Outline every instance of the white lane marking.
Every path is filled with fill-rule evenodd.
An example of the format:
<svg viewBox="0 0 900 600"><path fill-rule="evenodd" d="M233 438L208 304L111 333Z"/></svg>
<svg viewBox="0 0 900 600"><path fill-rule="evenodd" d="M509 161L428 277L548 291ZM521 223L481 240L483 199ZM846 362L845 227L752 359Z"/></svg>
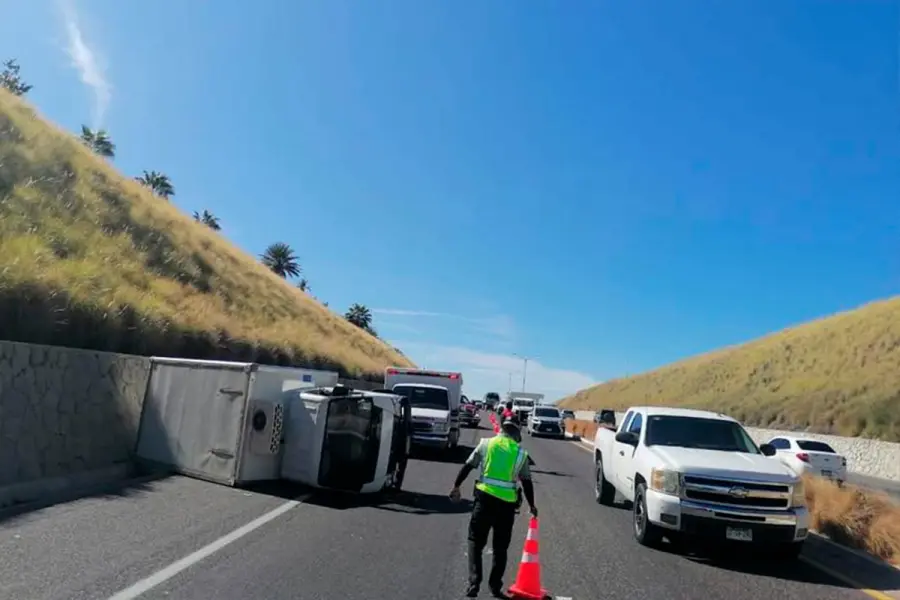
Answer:
<svg viewBox="0 0 900 600"><path fill-rule="evenodd" d="M308 498L308 494L285 503L192 553L160 570L155 573L110 597L109 600L132 600L158 586L188 568L196 564L235 541L243 537L296 507Z"/></svg>
<svg viewBox="0 0 900 600"><path fill-rule="evenodd" d="M590 452L594 451L593 450L593 446L588 446L588 445L580 441L575 443L575 446L581 449Z"/></svg>

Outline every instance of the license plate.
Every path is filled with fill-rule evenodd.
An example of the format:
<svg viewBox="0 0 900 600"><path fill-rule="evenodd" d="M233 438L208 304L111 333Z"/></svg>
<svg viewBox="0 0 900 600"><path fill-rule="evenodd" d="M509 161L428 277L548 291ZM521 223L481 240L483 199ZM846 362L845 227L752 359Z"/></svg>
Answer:
<svg viewBox="0 0 900 600"><path fill-rule="evenodd" d="M752 542L752 530L740 528L726 527L725 538L731 540L747 542Z"/></svg>
<svg viewBox="0 0 900 600"><path fill-rule="evenodd" d="M822 470L821 473L822 477L829 478L833 477L833 472L829 470Z"/></svg>

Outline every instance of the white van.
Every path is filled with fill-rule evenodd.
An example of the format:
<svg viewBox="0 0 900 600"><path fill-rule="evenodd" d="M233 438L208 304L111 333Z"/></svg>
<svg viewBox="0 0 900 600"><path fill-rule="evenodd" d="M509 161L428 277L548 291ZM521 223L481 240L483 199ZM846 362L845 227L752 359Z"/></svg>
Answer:
<svg viewBox="0 0 900 600"><path fill-rule="evenodd" d="M386 369L385 388L396 394L406 397L411 407L413 430L412 443L416 445L438 447L451 451L457 447L460 433L460 418L459 414L462 395L463 375L457 372L443 372L410 368L390 367Z"/></svg>

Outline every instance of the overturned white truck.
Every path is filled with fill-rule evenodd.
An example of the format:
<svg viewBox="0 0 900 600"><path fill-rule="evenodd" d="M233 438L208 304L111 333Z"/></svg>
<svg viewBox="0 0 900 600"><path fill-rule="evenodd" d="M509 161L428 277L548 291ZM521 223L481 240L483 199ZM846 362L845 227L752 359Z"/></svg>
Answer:
<svg viewBox="0 0 900 600"><path fill-rule="evenodd" d="M231 486L283 479L319 488L356 493L376 492L401 487L409 450L411 415L408 400L396 394L354 390L338 385L338 374L333 372L246 363L152 357L135 453L138 463L151 468L167 470Z"/></svg>

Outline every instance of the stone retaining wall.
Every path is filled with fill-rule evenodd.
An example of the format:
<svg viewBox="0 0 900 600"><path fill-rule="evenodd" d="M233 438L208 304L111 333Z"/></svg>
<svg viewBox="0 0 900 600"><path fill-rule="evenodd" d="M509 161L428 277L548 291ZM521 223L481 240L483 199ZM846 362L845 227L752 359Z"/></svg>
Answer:
<svg viewBox="0 0 900 600"><path fill-rule="evenodd" d="M0 341L0 488L36 491L40 487L24 485L42 480L56 481L88 472L128 465L135 442L150 365L149 358L100 352ZM0 504L32 498L0 497Z"/></svg>
<svg viewBox="0 0 900 600"><path fill-rule="evenodd" d="M800 436L826 442L838 452L847 458L849 470L859 474L896 481L900 481L900 444L862 438L852 438L805 432L794 432L747 427L748 432L757 443L763 443L774 437L787 435ZM575 411L577 419L593 420L594 411ZM624 418L625 413L617 413L617 422Z"/></svg>

